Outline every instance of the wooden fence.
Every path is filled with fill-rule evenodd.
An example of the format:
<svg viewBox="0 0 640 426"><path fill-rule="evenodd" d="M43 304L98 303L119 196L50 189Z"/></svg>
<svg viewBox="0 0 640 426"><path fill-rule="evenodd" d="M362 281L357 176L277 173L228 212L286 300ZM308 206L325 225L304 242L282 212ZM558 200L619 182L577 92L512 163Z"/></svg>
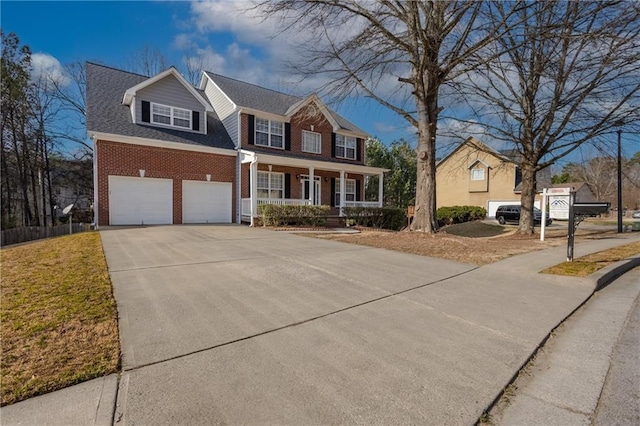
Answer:
<svg viewBox="0 0 640 426"><path fill-rule="evenodd" d="M70 228L69 224L64 224L53 227L40 227L36 226L20 227L1 231L1 240L0 245L3 247L24 242L65 235L70 234ZM90 229L90 224L72 223L72 233L84 232Z"/></svg>

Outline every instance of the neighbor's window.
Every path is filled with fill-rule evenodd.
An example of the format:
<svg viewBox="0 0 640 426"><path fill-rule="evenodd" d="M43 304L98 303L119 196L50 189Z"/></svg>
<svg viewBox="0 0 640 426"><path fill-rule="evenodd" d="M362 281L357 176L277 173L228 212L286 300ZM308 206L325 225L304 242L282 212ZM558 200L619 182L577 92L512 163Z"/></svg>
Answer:
<svg viewBox="0 0 640 426"><path fill-rule="evenodd" d="M475 168L477 169L472 169L471 174L471 180L474 181L481 181L485 179L485 169L481 168Z"/></svg>
<svg viewBox="0 0 640 426"><path fill-rule="evenodd" d="M255 122L255 145L267 146L277 148L284 148L284 123L276 121L259 118L256 117Z"/></svg>
<svg viewBox="0 0 640 426"><path fill-rule="evenodd" d="M284 173L268 172L257 172L257 198L274 199L280 199L284 198Z"/></svg>
<svg viewBox="0 0 640 426"><path fill-rule="evenodd" d="M338 134L336 134L336 142L335 153L336 157L343 158L352 159L356 159L356 145L357 141L355 137L346 136Z"/></svg>
<svg viewBox="0 0 640 426"><path fill-rule="evenodd" d="M319 154L321 153L321 134L307 131L303 131L303 136L302 151L307 152Z"/></svg>
<svg viewBox="0 0 640 426"><path fill-rule="evenodd" d="M153 103L151 104L152 110L151 122L154 123L190 129L191 127L191 111L189 110Z"/></svg>
<svg viewBox="0 0 640 426"><path fill-rule="evenodd" d="M352 179L345 179L345 201L349 202L350 201L356 201L356 180ZM335 206L340 208L340 178L336 178L335 183Z"/></svg>

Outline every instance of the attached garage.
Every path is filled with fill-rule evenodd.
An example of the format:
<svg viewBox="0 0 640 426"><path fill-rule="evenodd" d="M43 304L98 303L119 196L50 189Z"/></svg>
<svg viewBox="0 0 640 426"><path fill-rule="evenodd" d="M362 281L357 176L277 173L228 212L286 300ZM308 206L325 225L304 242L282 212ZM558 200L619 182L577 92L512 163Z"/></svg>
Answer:
<svg viewBox="0 0 640 426"><path fill-rule="evenodd" d="M136 225L173 224L173 179L142 178L136 177L113 176L109 175L108 179L109 185L109 224L114 225Z"/></svg>
<svg viewBox="0 0 640 426"><path fill-rule="evenodd" d="M182 193L183 223L231 223L232 219L232 184L223 182L190 181L182 180Z"/></svg>

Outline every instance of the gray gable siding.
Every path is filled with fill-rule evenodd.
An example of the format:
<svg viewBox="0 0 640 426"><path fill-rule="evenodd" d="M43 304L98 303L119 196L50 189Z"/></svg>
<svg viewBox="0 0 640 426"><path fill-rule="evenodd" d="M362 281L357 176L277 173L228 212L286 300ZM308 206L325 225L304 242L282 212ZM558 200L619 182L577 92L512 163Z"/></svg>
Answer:
<svg viewBox="0 0 640 426"><path fill-rule="evenodd" d="M208 134L185 131L175 128L151 126L146 123L133 123L129 107L121 103L126 90L148 79L148 77L88 62L86 66L86 87L87 131L92 132L99 132L158 140L183 144L205 146L233 150L234 145L215 112L210 112L206 114Z"/></svg>
<svg viewBox="0 0 640 426"><path fill-rule="evenodd" d="M170 75L140 90L136 93L136 105L135 110L137 123L142 123L142 110L141 101L146 101L185 109L199 112L200 121L199 126L200 131L195 133L205 133L205 110L201 103L173 76ZM160 127L166 127L153 123L147 124Z"/></svg>
<svg viewBox="0 0 640 426"><path fill-rule="evenodd" d="M237 113L233 113L226 118L221 120L224 127L236 147L239 147L238 128L238 117Z"/></svg>
<svg viewBox="0 0 640 426"><path fill-rule="evenodd" d="M223 94L215 84L213 84L207 79L204 91L205 95L220 118L227 132L236 146L239 146L238 135L238 118L235 105Z"/></svg>

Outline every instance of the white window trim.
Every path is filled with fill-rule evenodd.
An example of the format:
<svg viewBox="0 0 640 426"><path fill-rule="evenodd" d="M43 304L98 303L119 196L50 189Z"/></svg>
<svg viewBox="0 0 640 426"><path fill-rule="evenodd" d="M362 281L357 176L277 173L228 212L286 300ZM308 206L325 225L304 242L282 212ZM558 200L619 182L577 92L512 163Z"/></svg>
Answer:
<svg viewBox="0 0 640 426"><path fill-rule="evenodd" d="M322 152L322 135L321 133L303 130L302 141L302 151L305 152L317 154L321 154ZM318 149L317 151L307 150L305 148L305 135L308 135L306 134L313 135L317 135L318 139Z"/></svg>
<svg viewBox="0 0 640 426"><path fill-rule="evenodd" d="M286 186L284 173L278 172L258 171L256 176L258 179L256 179L256 190L267 190L268 194L268 199L285 199L285 186ZM281 175L282 188L271 188L271 181L272 183L271 177L273 175ZM261 174L265 174L269 176L268 181L268 188L261 188L258 186L259 178L257 177ZM271 198L271 191L273 190L282 191L282 198Z"/></svg>
<svg viewBox="0 0 640 426"><path fill-rule="evenodd" d="M175 107L158 103L150 102L150 123L157 125L171 127L183 130L192 130L193 126L192 119L192 111L187 109ZM171 123L169 124L155 121L154 116L153 107L155 106L162 107L170 109L170 116L169 116ZM176 118L188 121L189 123L188 127L173 124ZM178 117L175 116L175 111L177 110L184 111L188 113L188 118ZM166 115L159 114L162 115L166 117Z"/></svg>
<svg viewBox="0 0 640 426"><path fill-rule="evenodd" d="M473 168L471 171L471 180L474 181L484 181L485 179L485 169L483 168ZM481 178L477 177L476 176L476 172L481 172Z"/></svg>
<svg viewBox="0 0 640 426"><path fill-rule="evenodd" d="M353 160L356 160L357 158L358 139L356 137L339 134L336 134L336 158L341 158ZM353 158L347 155L347 139L354 139ZM338 147L342 147L344 150L344 156L338 155ZM343 143L339 143L339 138L342 138Z"/></svg>
<svg viewBox="0 0 640 426"><path fill-rule="evenodd" d="M259 144L257 136L258 130L254 120L254 145L273 148L274 149L279 149L284 150L286 145L285 134L285 123L280 121L268 119L260 117L255 117L255 120L264 120L268 122L268 133L266 133L268 135L268 145L263 144ZM282 131L282 135L276 135L271 133L272 123L280 123ZM272 143L272 135L278 136L282 136L282 147L274 146ZM264 133L266 132L261 132L259 133Z"/></svg>
<svg viewBox="0 0 640 426"><path fill-rule="evenodd" d="M357 191L356 187L357 183L356 179L351 179L345 178L345 202L351 201L346 199L346 195L353 194L353 201L358 201L356 198ZM343 207L340 204L340 178L336 178L335 183L335 207ZM347 192L347 182L353 182L353 192Z"/></svg>

